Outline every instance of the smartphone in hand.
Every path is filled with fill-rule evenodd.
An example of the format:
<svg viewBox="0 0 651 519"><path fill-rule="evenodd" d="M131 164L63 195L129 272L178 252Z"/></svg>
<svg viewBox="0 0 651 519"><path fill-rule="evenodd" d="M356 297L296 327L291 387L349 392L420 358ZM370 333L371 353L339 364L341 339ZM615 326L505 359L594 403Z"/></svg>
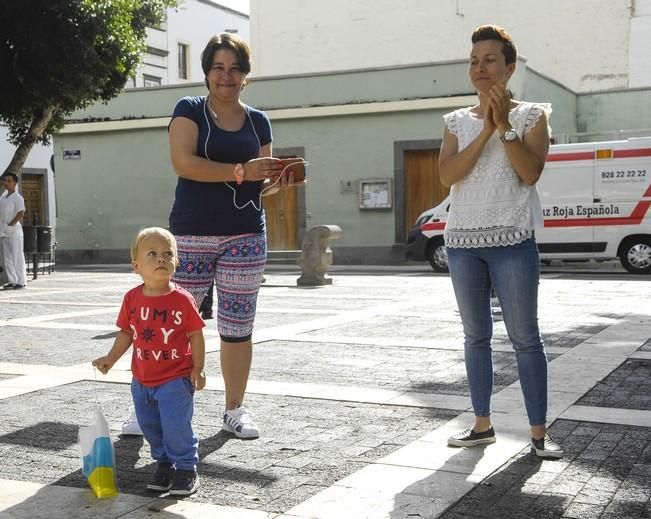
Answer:
<svg viewBox="0 0 651 519"><path fill-rule="evenodd" d="M282 162L284 168L282 171L288 178L291 173L295 174L294 175L294 181L297 182L303 181L306 177L306 168L307 162L303 158L299 157L290 157L288 158L282 158L278 159Z"/></svg>

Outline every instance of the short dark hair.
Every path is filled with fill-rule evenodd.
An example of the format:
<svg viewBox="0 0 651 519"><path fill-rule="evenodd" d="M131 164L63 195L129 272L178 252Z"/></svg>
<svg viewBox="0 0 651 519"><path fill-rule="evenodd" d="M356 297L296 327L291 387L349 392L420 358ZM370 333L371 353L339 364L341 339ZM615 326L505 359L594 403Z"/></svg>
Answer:
<svg viewBox="0 0 651 519"><path fill-rule="evenodd" d="M498 26L489 24L489 25L478 26L472 34L471 41L474 44L480 41L489 40L494 40L501 41L503 45L503 53L505 57L505 61L507 65L515 63L517 58L517 49L513 39L506 30Z"/></svg>
<svg viewBox="0 0 651 519"><path fill-rule="evenodd" d="M212 37L208 42L201 54L201 63L204 76L207 76L211 69L215 53L219 50L224 49L232 51L236 56L240 69L246 76L251 72L250 52L250 48L244 40L235 34L229 33L221 33Z"/></svg>
<svg viewBox="0 0 651 519"><path fill-rule="evenodd" d="M6 177L11 177L17 184L18 180L18 176L16 174L9 172L4 172L0 178L0 179L4 179Z"/></svg>

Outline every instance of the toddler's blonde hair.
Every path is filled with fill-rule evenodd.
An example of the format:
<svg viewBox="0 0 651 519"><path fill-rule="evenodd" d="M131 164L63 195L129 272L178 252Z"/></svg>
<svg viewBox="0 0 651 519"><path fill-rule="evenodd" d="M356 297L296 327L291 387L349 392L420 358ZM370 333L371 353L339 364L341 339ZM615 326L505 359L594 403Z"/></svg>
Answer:
<svg viewBox="0 0 651 519"><path fill-rule="evenodd" d="M132 242L130 248L130 253L132 262L136 260L139 245L144 239L153 236L158 236L163 238L168 241L176 257L178 258L178 252L176 240L172 233L161 227L151 227L140 230Z"/></svg>

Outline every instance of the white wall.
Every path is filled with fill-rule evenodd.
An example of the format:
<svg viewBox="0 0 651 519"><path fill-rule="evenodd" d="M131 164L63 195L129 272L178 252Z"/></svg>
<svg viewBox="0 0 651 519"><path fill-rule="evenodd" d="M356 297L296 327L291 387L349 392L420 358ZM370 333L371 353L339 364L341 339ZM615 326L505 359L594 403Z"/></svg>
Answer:
<svg viewBox="0 0 651 519"><path fill-rule="evenodd" d="M200 64L200 54L210 37L216 34L232 30L237 30L237 35L241 37L246 41L250 42L249 20L247 16L220 7L196 0L185 0L185 5L169 15L168 22L168 38L170 54L169 67L170 83L181 83L185 81L178 79L178 63L176 52L178 43L190 43L189 82L199 82L205 80Z"/></svg>
<svg viewBox="0 0 651 519"><path fill-rule="evenodd" d="M163 68L148 66L141 67L138 73L138 86L142 86L142 72L164 78L162 84L168 84L203 81L203 74L200 64L200 54L209 38L213 35L226 30L237 30L237 34L248 42L250 38L248 15L212 3L210 0L187 0L176 10L168 9L167 32L148 28L148 33L152 39L151 44L159 48L167 48L170 52L168 57L151 56L147 58L152 62L163 66ZM47 205L49 209L48 220L49 225L55 226L56 217L54 173L50 167L50 158L53 152L53 146L36 145L32 149L23 167L47 170L46 190L48 198ZM178 42L188 43L190 47L190 64L189 68L190 78L186 81L178 79L178 64L176 51ZM8 133L5 127L0 126L0 172L4 171L13 156L15 149L7 140ZM62 156L55 156L55 166L62 160ZM134 85L126 84L127 88Z"/></svg>
<svg viewBox="0 0 651 519"><path fill-rule="evenodd" d="M574 90L586 91L628 87L629 38L632 0L330 0L326 2L315 0L251 0L251 39L257 63L256 75L266 76L388 66L466 58L470 49L470 36L475 26L493 22L504 27L515 37L521 55L526 57L529 65Z"/></svg>
<svg viewBox="0 0 651 519"><path fill-rule="evenodd" d="M160 30L148 28L148 44L156 49L167 50L169 54L165 57L146 53L143 65L139 68L136 79L136 87L143 87L143 74L160 77L162 85L203 81L204 77L200 64L200 54L210 37L221 32L236 31L238 35L248 42L250 38L248 15L223 7L208 0L185 0L178 9L168 9L167 21ZM177 47L181 43L189 45L189 78L185 80L178 78L178 62Z"/></svg>
<svg viewBox="0 0 651 519"><path fill-rule="evenodd" d="M651 85L651 40L651 0L636 0L635 5L634 16L631 20L629 57L630 69L629 87L642 87Z"/></svg>
<svg viewBox="0 0 651 519"><path fill-rule="evenodd" d="M49 225L53 226L56 219L55 194L54 185L54 174L50 166L50 159L52 155L52 145L46 146L37 144L32 149L23 167L26 168L33 168L47 171L44 187L46 191L48 213L46 217L46 221ZM0 173L4 172L14 155L16 148L8 142L8 129L4 126L0 125Z"/></svg>

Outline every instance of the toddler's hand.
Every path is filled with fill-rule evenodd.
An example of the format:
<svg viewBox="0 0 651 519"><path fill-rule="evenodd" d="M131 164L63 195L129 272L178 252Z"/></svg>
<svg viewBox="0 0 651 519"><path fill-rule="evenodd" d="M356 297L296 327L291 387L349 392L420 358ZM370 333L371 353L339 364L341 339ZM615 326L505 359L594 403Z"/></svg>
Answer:
<svg viewBox="0 0 651 519"><path fill-rule="evenodd" d="M108 356L104 356L99 358L92 361L92 365L96 368L103 374L107 374L112 367L114 363L109 360Z"/></svg>
<svg viewBox="0 0 651 519"><path fill-rule="evenodd" d="M205 388L206 382L206 377L204 371L201 369L194 369L191 373L191 382L194 386L196 390L201 390Z"/></svg>

